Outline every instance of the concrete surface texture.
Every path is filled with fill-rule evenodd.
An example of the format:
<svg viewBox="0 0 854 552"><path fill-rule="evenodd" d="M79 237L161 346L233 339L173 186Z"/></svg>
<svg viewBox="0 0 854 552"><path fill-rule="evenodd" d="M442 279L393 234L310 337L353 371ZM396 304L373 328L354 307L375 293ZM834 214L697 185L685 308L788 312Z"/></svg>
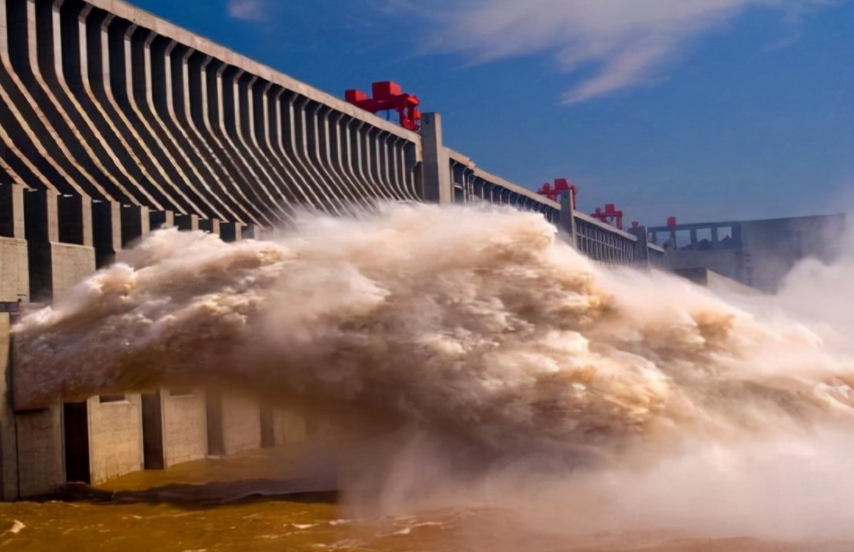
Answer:
<svg viewBox="0 0 854 552"><path fill-rule="evenodd" d="M273 413L273 427L275 443L277 445L287 444L306 441L308 437L305 414L299 410L279 407L275 409Z"/></svg>
<svg viewBox="0 0 854 552"><path fill-rule="evenodd" d="M129 394L120 400L109 401L96 396L87 401L89 427L90 457L90 482L96 484L129 473L143 469L143 448L141 399L139 394Z"/></svg>
<svg viewBox="0 0 854 552"><path fill-rule="evenodd" d="M0 378L0 500L7 501L18 497L17 445L15 435L15 417L12 413L12 406L9 402L11 395L8 385L10 350L10 334L11 318L9 313L0 312L0 371L5 377Z"/></svg>
<svg viewBox="0 0 854 552"><path fill-rule="evenodd" d="M0 302L16 303L20 300L27 301L29 297L29 278L27 244L26 240L0 237Z"/></svg>
<svg viewBox="0 0 854 552"><path fill-rule="evenodd" d="M32 412L19 413L15 414L15 425L17 445L17 492L19 497L32 497L48 493L65 483L63 452L62 415L62 406L58 403L46 409Z"/></svg>
<svg viewBox="0 0 854 552"><path fill-rule="evenodd" d="M222 393L222 410L224 454L229 455L251 449L261 448L261 409L258 401L251 397L235 393Z"/></svg>
<svg viewBox="0 0 854 552"><path fill-rule="evenodd" d="M162 394L163 408L163 437L165 449L164 454L165 467L180 463L204 458L207 454L208 444L207 440L205 396L203 391L197 389L181 391L164 390Z"/></svg>

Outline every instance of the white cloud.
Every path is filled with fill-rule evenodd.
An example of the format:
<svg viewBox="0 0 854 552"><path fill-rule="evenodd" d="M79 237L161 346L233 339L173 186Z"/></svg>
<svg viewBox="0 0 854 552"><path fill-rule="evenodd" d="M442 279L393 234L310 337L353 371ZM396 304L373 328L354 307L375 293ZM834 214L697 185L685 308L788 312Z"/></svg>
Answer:
<svg viewBox="0 0 854 552"><path fill-rule="evenodd" d="M646 84L662 75L663 69L683 56L691 39L725 24L750 7L765 7L789 16L819 5L835 4L846 0L434 0L428 6L419 2L419 13L434 20L436 26L428 46L434 51L465 53L475 62L487 62L506 57L550 51L561 70L574 73L583 70L585 76L562 96L565 103L580 102L630 87Z"/></svg>
<svg viewBox="0 0 854 552"><path fill-rule="evenodd" d="M262 0L230 0L228 4L228 13L231 18L243 20L258 20L262 18L264 14L264 8Z"/></svg>

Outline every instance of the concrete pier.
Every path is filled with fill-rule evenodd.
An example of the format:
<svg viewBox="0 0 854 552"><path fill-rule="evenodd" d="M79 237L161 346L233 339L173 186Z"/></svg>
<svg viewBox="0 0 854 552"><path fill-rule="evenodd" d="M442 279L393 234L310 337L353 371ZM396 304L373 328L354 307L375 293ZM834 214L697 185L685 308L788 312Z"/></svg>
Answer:
<svg viewBox="0 0 854 552"><path fill-rule="evenodd" d="M262 412L261 407L257 400L238 393L219 392L208 394L207 409L208 453L212 455L229 455L246 450L260 448L262 444Z"/></svg>
<svg viewBox="0 0 854 552"><path fill-rule="evenodd" d="M143 470L143 456L142 398L140 394L121 394L123 395L93 397L87 401L88 419L90 473L89 482L95 484L135 471Z"/></svg>
<svg viewBox="0 0 854 552"><path fill-rule="evenodd" d="M202 390L196 389L188 390L166 389L161 391L161 395L163 407L163 431L164 467L203 458L207 455L208 443L205 394Z"/></svg>

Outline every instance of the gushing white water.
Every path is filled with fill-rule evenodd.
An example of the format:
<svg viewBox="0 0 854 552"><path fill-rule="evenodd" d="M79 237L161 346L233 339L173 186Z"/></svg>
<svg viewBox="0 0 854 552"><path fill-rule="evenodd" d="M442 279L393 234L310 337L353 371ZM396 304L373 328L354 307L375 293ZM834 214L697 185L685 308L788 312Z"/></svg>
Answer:
<svg viewBox="0 0 854 552"><path fill-rule="evenodd" d="M854 514L828 505L854 490L854 453L838 436L854 429L854 358L829 338L760 301L741 307L673 276L597 266L555 237L555 228L538 215L507 210L419 205L386 207L376 216L348 220L306 215L296 229L275 240L224 244L215 236L169 230L154 233L121 263L95 274L54 305L27 317L16 327L18 370L27 374L24 392L31 396L85 397L108 390L193 382L235 385L269 396L335 403L338 412L370 413L411 436L382 473L404 503L411 487L433 487L461 462L478 474L478 486L509 497L517 484L528 490L545 476L547 504L569 497L586 497L585 513L606 512L622 526L701 517L712 519L717 507L752 510L791 466L804 489L793 494L815 513L818 495L828 495L827 532L850 536ZM791 518L813 518L793 503L791 512L776 517L770 531L792 528ZM740 530L744 524L710 524L710 528Z"/></svg>

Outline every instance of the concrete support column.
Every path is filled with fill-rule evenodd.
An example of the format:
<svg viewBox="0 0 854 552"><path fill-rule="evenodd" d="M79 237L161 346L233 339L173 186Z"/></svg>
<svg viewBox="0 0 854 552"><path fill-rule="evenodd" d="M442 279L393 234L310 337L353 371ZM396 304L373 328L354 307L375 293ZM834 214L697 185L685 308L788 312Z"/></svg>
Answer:
<svg viewBox="0 0 854 552"><path fill-rule="evenodd" d="M289 443L302 442L307 440L308 436L307 418L305 412L299 409L278 406L273 408L273 434L274 444L277 446Z"/></svg>
<svg viewBox="0 0 854 552"><path fill-rule="evenodd" d="M175 214L171 211L152 211L149 216L150 230L152 231L160 229L172 228L176 226L175 221Z"/></svg>
<svg viewBox="0 0 854 552"><path fill-rule="evenodd" d="M32 190L24 193L25 232L27 241L30 289L32 300L36 302L51 301L94 271L96 266L95 251L92 246L93 236L91 202L88 197L63 197L61 202L56 192L49 190Z"/></svg>
<svg viewBox="0 0 854 552"><path fill-rule="evenodd" d="M423 155L422 164L422 196L425 201L445 204L453 202L453 191L448 151L443 144L441 115L437 113L425 113L422 117L422 127L421 131Z"/></svg>
<svg viewBox="0 0 854 552"><path fill-rule="evenodd" d="M88 432L88 447L89 481L94 484L132 472L139 471L143 468L143 437L141 397L138 393L90 398L86 403L86 416L88 424L78 430ZM66 439L73 430L66 421L65 427Z"/></svg>
<svg viewBox="0 0 854 552"><path fill-rule="evenodd" d="M11 393L7 387L10 355L11 349L11 314L4 312L0 312L0 377L0 419L0 501L12 501L18 498L18 486L17 445L14 414L10 402Z"/></svg>
<svg viewBox="0 0 854 552"><path fill-rule="evenodd" d="M742 247L742 233L740 224L734 224L732 227L732 239L736 247Z"/></svg>
<svg viewBox="0 0 854 552"><path fill-rule="evenodd" d="M206 396L206 418L208 449L208 455L231 455L246 450L261 448L262 438L262 421L261 408L258 400L250 396L237 393L209 391Z"/></svg>
<svg viewBox="0 0 854 552"><path fill-rule="evenodd" d="M61 420L61 406L58 401L38 410L16 411L13 390L8 388L9 381L13 381L14 361L10 331L11 320L10 314L0 312L0 374L4 376L0 380L0 499L9 500L38 496L55 490L64 483L63 462L63 442Z"/></svg>
<svg viewBox="0 0 854 552"><path fill-rule="evenodd" d="M0 184L0 303L15 303L19 301L28 301L30 296L30 289L28 255L27 243L25 239L24 190L22 186L11 183Z"/></svg>
<svg viewBox="0 0 854 552"><path fill-rule="evenodd" d="M204 458L208 453L206 400L204 391L197 389L162 389L160 393L161 405L163 463L165 468L180 463Z"/></svg>
<svg viewBox="0 0 854 552"><path fill-rule="evenodd" d="M114 202L95 200L92 205L94 236L94 245L96 253L96 264L99 269L114 262L116 254L122 249L121 205Z"/></svg>
<svg viewBox="0 0 854 552"><path fill-rule="evenodd" d="M206 232L221 235L221 225L219 219L199 219L199 230Z"/></svg>
<svg viewBox="0 0 854 552"><path fill-rule="evenodd" d="M0 185L0 237L20 239L25 239L24 213L24 187L11 183L4 183Z"/></svg>
<svg viewBox="0 0 854 552"><path fill-rule="evenodd" d="M150 232L150 213L148 207L132 206L124 205L121 210L121 227L122 245L124 248L136 241L147 236Z"/></svg>
<svg viewBox="0 0 854 552"><path fill-rule="evenodd" d="M241 232L241 239L258 239L259 233L258 226L251 224L242 227Z"/></svg>
<svg viewBox="0 0 854 552"><path fill-rule="evenodd" d="M570 235L570 242L573 247L577 249L577 229L574 214L574 208L572 200L571 191L568 190L563 192L559 195L558 200L561 206L560 217L560 226Z"/></svg>
<svg viewBox="0 0 854 552"><path fill-rule="evenodd" d="M636 227L629 228L628 232L638 238L635 244L634 255L634 264L641 267L649 267L649 247L648 234L645 226L638 226Z"/></svg>
<svg viewBox="0 0 854 552"><path fill-rule="evenodd" d="M174 221L177 228L182 231L194 231L199 230L199 219L198 215L191 214L189 215L180 214L176 215Z"/></svg>
<svg viewBox="0 0 854 552"><path fill-rule="evenodd" d="M62 411L62 404L58 400L48 408L41 410L18 412L14 415L17 441L18 493L20 498L34 497L47 494L56 490L65 483L63 456Z"/></svg>

